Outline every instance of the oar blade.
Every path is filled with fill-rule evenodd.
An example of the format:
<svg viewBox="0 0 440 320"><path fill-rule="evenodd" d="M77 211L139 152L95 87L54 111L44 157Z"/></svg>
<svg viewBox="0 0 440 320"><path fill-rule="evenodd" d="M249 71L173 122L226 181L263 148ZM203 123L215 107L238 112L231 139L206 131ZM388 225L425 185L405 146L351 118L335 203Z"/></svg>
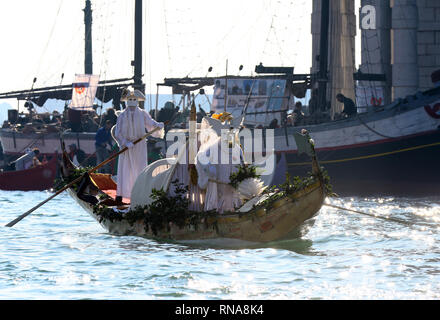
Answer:
<svg viewBox="0 0 440 320"><path fill-rule="evenodd" d="M23 216L21 216L17 218L5 225L7 227L12 227L24 218L26 216L21 215Z"/></svg>

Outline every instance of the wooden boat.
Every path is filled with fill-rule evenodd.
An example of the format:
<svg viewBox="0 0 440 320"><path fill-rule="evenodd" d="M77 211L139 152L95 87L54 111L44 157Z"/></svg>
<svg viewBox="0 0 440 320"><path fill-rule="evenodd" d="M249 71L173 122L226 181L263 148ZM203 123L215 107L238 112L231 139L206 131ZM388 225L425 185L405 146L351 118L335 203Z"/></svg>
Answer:
<svg viewBox="0 0 440 320"><path fill-rule="evenodd" d="M0 190L14 190L29 191L33 190L38 191L49 189L53 187L57 172L57 156L53 156L46 164L41 165L29 169L17 171L8 171L0 173Z"/></svg>
<svg viewBox="0 0 440 320"><path fill-rule="evenodd" d="M80 194L77 188L69 187L68 192L76 201L83 208L109 232L116 235L132 235L170 241L185 242L216 240L237 240L255 243L262 243L295 238L302 236L319 211L326 196L326 182L322 171L315 156L313 156L312 173L313 177L307 185L295 191L289 191L282 196L271 202L248 207L252 209L225 214L209 214L196 217L197 223L189 222L183 226L173 222L166 222L162 228L155 228L143 218L138 219L128 218L130 213L128 199L123 200L124 205L111 205L116 192L116 185L109 175L101 174L90 174L90 179L83 178L82 190L85 186L96 190L93 196ZM62 176L68 183L68 173L76 169L64 151L61 167ZM109 214L104 215L97 210L96 199L102 199L110 205L106 207Z"/></svg>

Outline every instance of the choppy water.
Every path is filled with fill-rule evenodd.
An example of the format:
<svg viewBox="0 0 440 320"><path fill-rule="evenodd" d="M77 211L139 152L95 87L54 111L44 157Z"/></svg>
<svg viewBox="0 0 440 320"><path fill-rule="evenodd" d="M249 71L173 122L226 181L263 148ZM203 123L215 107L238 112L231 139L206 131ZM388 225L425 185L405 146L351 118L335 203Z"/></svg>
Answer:
<svg viewBox="0 0 440 320"><path fill-rule="evenodd" d="M164 243L137 237L119 237L110 235L66 194L60 195L10 229L3 226L49 196L46 192L0 192L0 299L264 299L440 299L440 199L350 199L330 200L335 204L366 211L372 209L381 214L413 222L422 222L428 226L407 226L323 207L313 228L303 239L270 244L266 247L237 249L207 248Z"/></svg>

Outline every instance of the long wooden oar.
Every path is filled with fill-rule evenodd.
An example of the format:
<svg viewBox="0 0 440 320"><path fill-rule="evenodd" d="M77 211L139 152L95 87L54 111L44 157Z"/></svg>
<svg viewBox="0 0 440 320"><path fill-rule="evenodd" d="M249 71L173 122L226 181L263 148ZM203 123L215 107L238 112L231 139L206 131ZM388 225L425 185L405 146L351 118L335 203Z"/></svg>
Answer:
<svg viewBox="0 0 440 320"><path fill-rule="evenodd" d="M76 183L78 183L83 178L84 174L83 174L65 186L47 199L32 208L12 221L7 224L6 227L11 227L23 219L31 213L67 189ZM121 150L110 157L93 168L87 171L87 175L88 174L92 173L113 160L118 156L130 148L126 147ZM157 127L151 131L147 133L142 137L133 142L133 145L138 143L154 133L160 129L160 127ZM165 122L164 125L165 125L169 122Z"/></svg>
<svg viewBox="0 0 440 320"><path fill-rule="evenodd" d="M414 223L394 218L381 216L364 212L356 210L354 210L325 203L323 205L336 209L342 210L367 216L380 219L394 222L407 225L407 226L411 226L415 225L433 227L432 225L423 223Z"/></svg>

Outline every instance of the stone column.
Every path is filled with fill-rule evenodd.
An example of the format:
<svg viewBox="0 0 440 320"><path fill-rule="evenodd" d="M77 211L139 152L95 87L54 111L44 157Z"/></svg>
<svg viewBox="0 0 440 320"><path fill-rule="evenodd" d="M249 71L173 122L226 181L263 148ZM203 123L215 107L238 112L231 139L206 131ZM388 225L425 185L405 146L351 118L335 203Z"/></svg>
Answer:
<svg viewBox="0 0 440 320"><path fill-rule="evenodd" d="M361 62L360 70L362 73L385 74L387 79L387 83L381 82L371 82L365 81L361 82L361 86L372 89L379 88L383 93L383 104L389 104L391 100L392 70L391 65L391 13L390 0L361 0L360 16L360 25L362 37L361 42L362 64ZM362 9L370 6L374 7L376 24L375 29L365 29L362 24L363 20L366 16L362 13Z"/></svg>
<svg viewBox="0 0 440 320"><path fill-rule="evenodd" d="M418 10L416 0L394 0L392 8L392 65L392 69L393 99L402 98L417 92L419 87L418 52Z"/></svg>

